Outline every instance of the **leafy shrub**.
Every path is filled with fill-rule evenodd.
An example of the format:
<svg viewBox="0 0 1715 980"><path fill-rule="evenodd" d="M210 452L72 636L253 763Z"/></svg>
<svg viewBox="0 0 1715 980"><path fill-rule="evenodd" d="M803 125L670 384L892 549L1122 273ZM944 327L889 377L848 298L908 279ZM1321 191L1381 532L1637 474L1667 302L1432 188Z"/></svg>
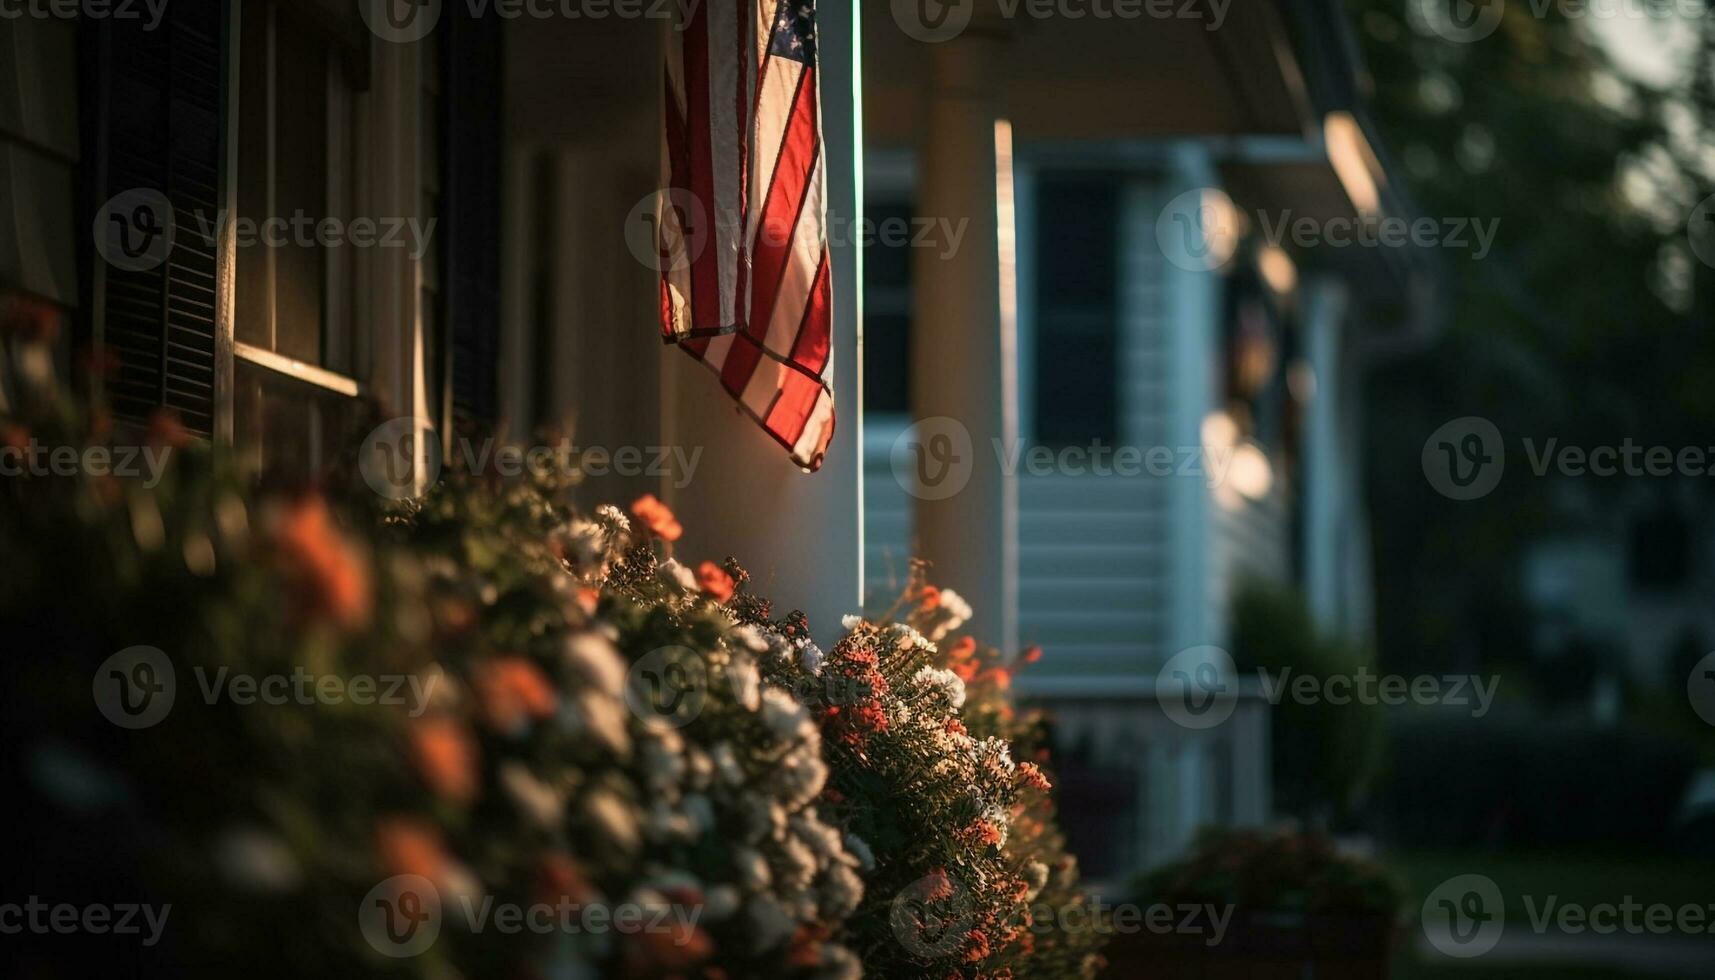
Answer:
<svg viewBox="0 0 1715 980"><path fill-rule="evenodd" d="M1382 707L1362 704L1300 703L1287 697L1271 710L1272 765L1277 809L1300 817L1324 819L1346 814L1361 804L1379 773L1386 754L1386 735ZM1324 635L1314 623L1302 598L1297 592L1251 580L1239 588L1233 604L1233 656L1241 674L1263 669L1273 678L1290 669L1291 677L1354 677L1362 670L1374 671L1373 659L1360 646Z"/></svg>

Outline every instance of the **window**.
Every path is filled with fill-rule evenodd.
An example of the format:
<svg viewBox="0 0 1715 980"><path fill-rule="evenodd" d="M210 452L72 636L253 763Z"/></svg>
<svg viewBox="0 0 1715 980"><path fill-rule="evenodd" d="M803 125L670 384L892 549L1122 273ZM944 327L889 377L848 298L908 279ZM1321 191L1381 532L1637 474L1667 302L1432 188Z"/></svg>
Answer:
<svg viewBox="0 0 1715 980"><path fill-rule="evenodd" d="M864 362L863 401L865 412L908 414L910 406L910 327L912 298L909 235L887 234L868 239L864 247ZM904 201L865 202L865 217L877 228L910 228L912 207Z"/></svg>
<svg viewBox="0 0 1715 980"><path fill-rule="evenodd" d="M253 0L243 6L239 43L236 198L237 204L234 334L234 440L264 479L299 479L311 476L357 432L361 378L368 375L367 337L358 328L359 249L343 241L360 211L361 137L358 118L366 71L366 45L314 4Z"/></svg>
<svg viewBox="0 0 1715 980"><path fill-rule="evenodd" d="M1037 186L1035 233L1034 437L1037 442L1050 445L1114 443L1118 436L1118 225L1118 187L1113 180L1098 176L1043 176Z"/></svg>

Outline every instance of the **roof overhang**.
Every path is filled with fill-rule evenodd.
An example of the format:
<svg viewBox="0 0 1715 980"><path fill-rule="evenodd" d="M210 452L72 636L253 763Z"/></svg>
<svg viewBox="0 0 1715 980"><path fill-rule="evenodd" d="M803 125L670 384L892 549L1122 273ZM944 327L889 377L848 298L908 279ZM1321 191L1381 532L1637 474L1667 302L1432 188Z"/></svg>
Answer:
<svg viewBox="0 0 1715 980"><path fill-rule="evenodd" d="M1247 134L1303 134L1316 118L1277 0L1134 0L1131 16L1095 16L1094 10L1116 10L1115 0L1090 0L1069 6L1088 15L1032 17L1033 0L979 0L969 29L1001 38L1005 46L1001 99L1019 141L1104 140ZM866 143L877 146L916 145L922 135L935 43L915 39L902 27L895 11L915 4L938 5L936 0L899 0L863 4L864 84Z"/></svg>

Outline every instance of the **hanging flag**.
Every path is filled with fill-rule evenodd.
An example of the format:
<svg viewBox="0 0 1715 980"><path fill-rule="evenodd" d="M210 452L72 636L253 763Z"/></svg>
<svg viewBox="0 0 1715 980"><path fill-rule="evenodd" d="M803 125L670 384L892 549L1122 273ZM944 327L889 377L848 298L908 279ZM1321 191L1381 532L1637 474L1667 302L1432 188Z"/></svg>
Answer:
<svg viewBox="0 0 1715 980"><path fill-rule="evenodd" d="M661 262L660 315L663 337L709 367L738 404L809 471L820 467L834 430L831 294L825 206L825 173L816 64L816 20L813 0L705 0L695 4L665 40L663 188L658 196L655 229Z"/></svg>

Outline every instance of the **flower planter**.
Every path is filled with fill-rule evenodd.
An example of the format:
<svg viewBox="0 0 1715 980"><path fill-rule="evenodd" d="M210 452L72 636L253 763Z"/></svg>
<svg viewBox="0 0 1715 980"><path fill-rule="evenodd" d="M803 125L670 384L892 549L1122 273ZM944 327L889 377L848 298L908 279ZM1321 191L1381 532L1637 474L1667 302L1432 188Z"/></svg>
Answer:
<svg viewBox="0 0 1715 980"><path fill-rule="evenodd" d="M1114 979L1148 976L1157 980L1386 980L1396 928L1390 916L1378 914L1239 912L1235 913L1221 942L1210 946L1205 936L1140 932L1113 936L1106 953L1110 965L1105 975Z"/></svg>

